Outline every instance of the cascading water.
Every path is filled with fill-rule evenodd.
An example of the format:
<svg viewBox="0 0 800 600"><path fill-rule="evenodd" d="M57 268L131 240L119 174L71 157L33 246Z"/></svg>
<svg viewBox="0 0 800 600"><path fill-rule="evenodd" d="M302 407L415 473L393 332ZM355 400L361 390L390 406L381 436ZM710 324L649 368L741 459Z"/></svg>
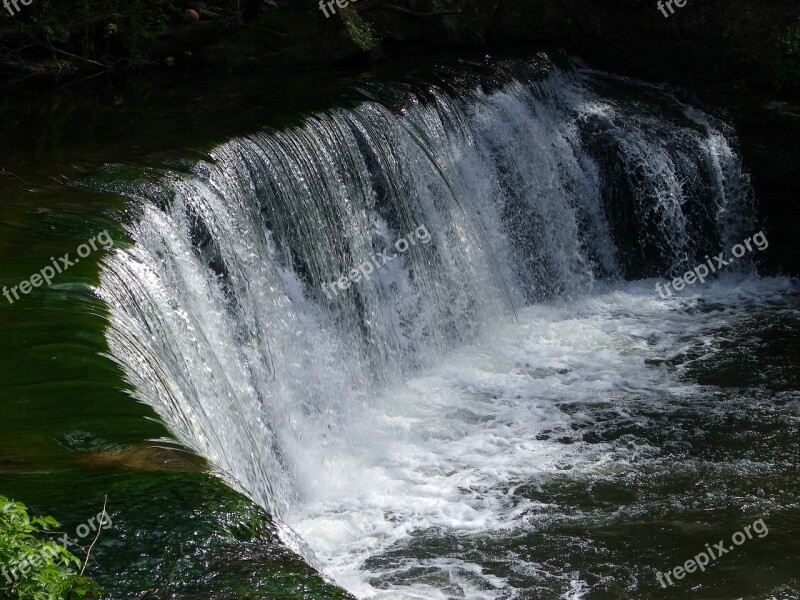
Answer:
<svg viewBox="0 0 800 600"><path fill-rule="evenodd" d="M98 293L111 307L110 347L141 399L153 406L181 440L207 458L233 481L302 537L307 557L360 597L393 591L412 597L513 597L523 577L564 579L578 592L588 584L567 568L546 566L515 551L478 544L482 533L535 528L543 503L516 497L513 490L572 461L584 472L608 463L611 449L563 444L572 415L557 408L556 398L574 403L616 397L621 407L632 392L660 394L680 386L666 370L647 366L648 359L669 348L683 328L682 317L669 317L652 286L624 281L679 274L755 232L753 197L725 126L659 88L588 70L559 71L538 57L533 65L495 65L489 76L450 72L446 85L365 83L360 105L308 117L301 127L256 133L221 145L187 174L165 170L153 181L123 192L134 198L140 212L129 228L134 244L105 261ZM416 243L366 279L333 296L322 289L422 226L431 234L430 244ZM420 540L450 539L455 550L421 550ZM519 564L506 572L492 565Z"/></svg>

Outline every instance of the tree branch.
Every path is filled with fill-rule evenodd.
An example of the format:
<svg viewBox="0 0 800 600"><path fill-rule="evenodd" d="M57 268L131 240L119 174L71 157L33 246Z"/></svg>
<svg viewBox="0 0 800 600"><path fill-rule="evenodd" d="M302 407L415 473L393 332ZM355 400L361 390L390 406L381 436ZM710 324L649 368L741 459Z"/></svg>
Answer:
<svg viewBox="0 0 800 600"><path fill-rule="evenodd" d="M68 57L92 64L107 70L111 70L111 67L87 58L76 55L65 51L55 47L51 45L49 49L54 52L61 54Z"/></svg>
<svg viewBox="0 0 800 600"><path fill-rule="evenodd" d="M97 533L87 552L85 560L79 575L82 577L88 564L89 559L91 555L92 550L99 538L102 530L102 523L99 523ZM102 509L103 520L108 519L106 512L107 506L107 495L104 500L103 511Z"/></svg>
<svg viewBox="0 0 800 600"><path fill-rule="evenodd" d="M364 11L374 9L395 12L408 15L419 18L427 18L451 15L461 15L460 11L456 10L438 11L426 13L419 12L394 5L373 5L362 5Z"/></svg>

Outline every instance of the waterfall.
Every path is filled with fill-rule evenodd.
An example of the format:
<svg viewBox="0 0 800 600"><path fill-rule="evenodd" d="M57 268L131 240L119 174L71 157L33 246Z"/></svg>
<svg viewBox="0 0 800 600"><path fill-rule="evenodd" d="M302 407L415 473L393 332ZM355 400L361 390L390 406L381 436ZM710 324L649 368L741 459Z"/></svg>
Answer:
<svg viewBox="0 0 800 600"><path fill-rule="evenodd" d="M128 229L134 243L104 261L98 293L112 309L107 341L139 399L153 406L180 440L211 461L228 479L278 518L291 523L302 507L344 494L330 474L357 469L359 430L376 410L374 398L480 338L489 326L515 322L515 313L537 303L570 304L605 283L679 274L754 232L753 196L727 126L679 99L673 91L584 68L559 69L540 56L527 63L497 63L440 71L435 77L391 84L364 80L359 105L308 116L301 126L256 132L220 145L187 173L164 168L146 182L115 188L129 196L137 212ZM322 286L339 280L387 249L396 256L369 276L332 295ZM431 236L396 253L396 243L422 228Z"/></svg>

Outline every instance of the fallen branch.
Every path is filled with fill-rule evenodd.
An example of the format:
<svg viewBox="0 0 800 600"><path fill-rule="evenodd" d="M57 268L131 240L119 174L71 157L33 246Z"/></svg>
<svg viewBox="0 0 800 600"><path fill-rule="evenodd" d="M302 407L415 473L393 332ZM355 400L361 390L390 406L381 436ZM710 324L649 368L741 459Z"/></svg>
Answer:
<svg viewBox="0 0 800 600"><path fill-rule="evenodd" d="M169 587L171 586L174 575L174 573L177 563L182 556L184 552L184 547L181 543L179 551L176 555L169 573L169 575L162 594L161 596L161 600L165 600L169 592Z"/></svg>
<svg viewBox="0 0 800 600"><path fill-rule="evenodd" d="M80 572L78 576L83 577L91 555L92 550L99 538L103 527L104 522L100 522L98 525L97 533L88 550ZM100 521L103 521L108 518L106 511L107 507L107 496L105 496L102 513L103 517ZM67 594L67 600L71 600L72 596L72 588L70 588Z"/></svg>
<svg viewBox="0 0 800 600"><path fill-rule="evenodd" d="M101 526L105 523L99 523L97 533L92 543L89 548L81 570L79 576L82 577L88 564L89 559L91 555L92 550L94 546L98 540L103 527ZM102 512L103 520L109 519L106 513L107 503L107 496L105 496L103 508Z"/></svg>
<svg viewBox="0 0 800 600"><path fill-rule="evenodd" d="M363 10L379 9L380 10L395 12L419 18L428 18L452 15L459 15L462 13L457 10L449 10L424 13L415 11L398 6L389 4L391 5L370 5L364 6Z"/></svg>
<svg viewBox="0 0 800 600"><path fill-rule="evenodd" d="M50 45L50 49L53 51L71 58L75 59L95 65L104 69L110 70L113 68L111 67L93 60L70 53Z"/></svg>
<svg viewBox="0 0 800 600"><path fill-rule="evenodd" d="M275 31L248 23L240 23L241 26L248 27L262 31L264 31L277 36L282 37L287 37L288 34Z"/></svg>
<svg viewBox="0 0 800 600"><path fill-rule="evenodd" d="M0 176L4 177L15 178L22 182L24 185L29 186L28 191L33 192L37 188L47 189L52 190L57 192L61 192L63 190L48 185L36 184L32 184L26 180L15 173L9 171L4 168L0 168ZM62 531L57 533L63 533Z"/></svg>

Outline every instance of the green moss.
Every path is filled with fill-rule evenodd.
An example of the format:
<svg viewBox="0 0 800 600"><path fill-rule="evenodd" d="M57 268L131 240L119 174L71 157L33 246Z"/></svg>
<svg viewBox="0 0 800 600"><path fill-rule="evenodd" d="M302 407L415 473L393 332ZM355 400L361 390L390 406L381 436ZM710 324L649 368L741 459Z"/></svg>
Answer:
<svg viewBox="0 0 800 600"><path fill-rule="evenodd" d="M789 28L784 35L781 41L779 55L776 62L776 82L779 88L783 90L797 93L800 92L800 19L796 24Z"/></svg>
<svg viewBox="0 0 800 600"><path fill-rule="evenodd" d="M349 36L356 45L363 51L373 54L379 49L380 42L378 37L371 25L364 20L354 8L350 6L341 10L341 16Z"/></svg>

